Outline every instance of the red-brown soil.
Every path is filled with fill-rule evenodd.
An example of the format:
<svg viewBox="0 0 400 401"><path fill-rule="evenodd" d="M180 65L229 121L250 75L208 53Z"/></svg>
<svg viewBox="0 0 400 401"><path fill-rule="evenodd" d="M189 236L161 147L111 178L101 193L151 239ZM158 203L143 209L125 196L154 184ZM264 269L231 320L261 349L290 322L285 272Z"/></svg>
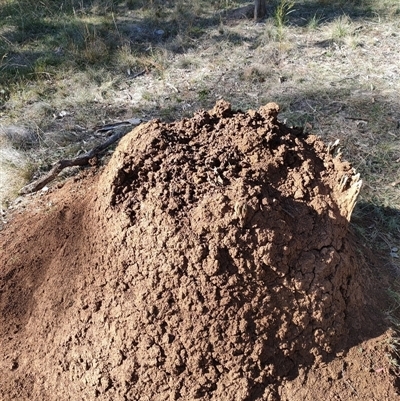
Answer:
<svg viewBox="0 0 400 401"><path fill-rule="evenodd" d="M285 126L277 121L278 106L272 103L248 113L233 112L223 100L208 112L198 112L193 118L169 124L156 121L140 126L122 140L106 167L89 171L48 192L33 196L25 211L16 211L0 234L0 370L0 400L279 400L399 400L388 356L390 331L381 314L385 306L380 285L350 232L348 222L356 196L357 180L350 165L337 157L316 137Z"/></svg>

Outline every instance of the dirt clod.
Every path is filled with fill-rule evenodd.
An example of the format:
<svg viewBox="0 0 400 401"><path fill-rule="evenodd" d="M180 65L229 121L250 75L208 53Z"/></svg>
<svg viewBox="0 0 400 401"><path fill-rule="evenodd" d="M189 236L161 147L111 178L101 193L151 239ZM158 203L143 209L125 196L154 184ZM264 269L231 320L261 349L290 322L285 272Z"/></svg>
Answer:
<svg viewBox="0 0 400 401"><path fill-rule="evenodd" d="M211 111L200 111L191 118L169 124L153 121L138 127L123 139L102 173L82 180L83 191L73 182L41 198L38 209L29 213L29 229L20 241L10 240L18 232L15 224L1 232L1 307L0 337L4 356L0 366L9 366L0 383L1 399L194 400L265 400L286 399L297 400L295 390L282 390L282 384L303 377L341 351L346 351L353 341L352 333L364 323L362 313L366 300L362 289L361 262L348 235L348 223L360 186L351 166L332 154L318 138L282 124L276 119L280 108L272 102L256 111L234 112L228 103L220 100Z"/></svg>

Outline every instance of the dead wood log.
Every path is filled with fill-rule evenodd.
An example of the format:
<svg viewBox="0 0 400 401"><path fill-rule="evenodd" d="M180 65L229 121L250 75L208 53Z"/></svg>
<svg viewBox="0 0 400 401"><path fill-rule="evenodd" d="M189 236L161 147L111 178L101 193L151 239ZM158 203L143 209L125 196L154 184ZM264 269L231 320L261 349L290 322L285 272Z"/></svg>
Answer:
<svg viewBox="0 0 400 401"><path fill-rule="evenodd" d="M106 126L108 132L115 130L115 133L110 136L107 140L89 151L72 159L66 159L60 160L54 164L51 170L43 176L22 188L18 194L23 195L35 192L41 189L47 184L56 178L59 173L64 169L68 167L89 165L92 159L111 145L120 139L129 132L130 132L134 125L139 125L142 121L138 119L132 119L125 122L107 125L97 130L97 132L104 132Z"/></svg>

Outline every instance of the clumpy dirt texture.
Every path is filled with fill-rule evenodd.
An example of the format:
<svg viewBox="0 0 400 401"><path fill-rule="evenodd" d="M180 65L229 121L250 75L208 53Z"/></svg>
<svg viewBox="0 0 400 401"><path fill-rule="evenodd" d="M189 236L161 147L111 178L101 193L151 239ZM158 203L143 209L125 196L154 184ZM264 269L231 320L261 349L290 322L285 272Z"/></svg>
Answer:
<svg viewBox="0 0 400 401"><path fill-rule="evenodd" d="M0 235L0 335L1 357L0 399L5 400L261 400L389 400L398 399L386 354L389 334L373 305L371 280L361 254L357 252L347 227L361 183L351 167L313 135L305 135L278 122L278 106L271 102L257 111L235 112L222 100L211 111L199 111L192 118L170 124L154 121L140 126L123 138L107 166L100 172L91 171L35 199L28 211L17 213Z"/></svg>

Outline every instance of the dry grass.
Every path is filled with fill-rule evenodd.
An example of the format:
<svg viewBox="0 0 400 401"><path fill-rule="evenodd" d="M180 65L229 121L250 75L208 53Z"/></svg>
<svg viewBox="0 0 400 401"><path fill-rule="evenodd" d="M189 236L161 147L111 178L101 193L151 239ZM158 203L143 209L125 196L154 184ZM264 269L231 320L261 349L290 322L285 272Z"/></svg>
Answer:
<svg viewBox="0 0 400 401"><path fill-rule="evenodd" d="M0 141L0 197L1 201L0 205L0 209L6 208L16 196L21 187L31 176L32 169L23 153L13 148L10 144L6 144L5 141Z"/></svg>

